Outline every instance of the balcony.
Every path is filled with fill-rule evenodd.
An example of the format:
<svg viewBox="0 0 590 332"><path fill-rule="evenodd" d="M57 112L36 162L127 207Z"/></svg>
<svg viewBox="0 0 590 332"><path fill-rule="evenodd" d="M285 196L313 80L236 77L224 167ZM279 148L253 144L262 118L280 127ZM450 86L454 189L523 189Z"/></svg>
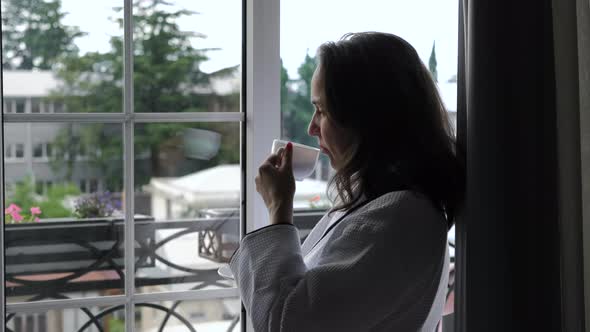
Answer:
<svg viewBox="0 0 590 332"><path fill-rule="evenodd" d="M124 230L122 218L63 218L59 219L45 219L38 223L6 224L6 294L8 303L31 302L43 300L85 298L95 296L124 295ZM153 292L187 290L230 290L235 288L234 282L220 277L216 270L222 263L227 262L237 247L239 236L239 218L235 209L207 209L202 211L200 218L157 221L151 216L135 216L135 287L140 292ZM237 331L240 307L239 299L225 299L209 300L206 308L195 303L177 300L170 306L151 303L136 303L136 312L156 311L161 319L149 325L171 329L180 328L194 330L190 317L212 320L218 316L218 323L203 323L199 330L222 331ZM85 313L86 320L78 321L79 331L93 331L94 323L124 313L124 305L116 305L93 310L87 307L78 309ZM320 210L307 209L296 211L293 222L299 228L302 242L324 212ZM27 316L9 314L6 318L7 327L20 324ZM46 313L63 318L71 316L71 311ZM184 314L174 311L179 306L184 306ZM166 326L173 319L184 323ZM48 331L58 327L47 325Z"/></svg>

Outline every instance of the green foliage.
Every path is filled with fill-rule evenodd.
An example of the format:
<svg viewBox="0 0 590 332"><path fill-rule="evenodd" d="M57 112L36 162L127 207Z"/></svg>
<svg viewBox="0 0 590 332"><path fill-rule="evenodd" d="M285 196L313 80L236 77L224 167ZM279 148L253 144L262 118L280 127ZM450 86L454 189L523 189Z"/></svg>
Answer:
<svg viewBox="0 0 590 332"><path fill-rule="evenodd" d="M2 59L3 69L51 69L59 62L59 58L65 54L74 54L79 51L73 42L75 38L85 35L77 29L79 28L62 25L61 21L65 15L61 10L61 0L52 1L42 0L2 0L3 61Z"/></svg>
<svg viewBox="0 0 590 332"><path fill-rule="evenodd" d="M24 208L25 209L35 206L40 207L42 212L41 218L56 218L69 217L73 216L73 212L63 206L64 199L68 196L80 194L79 189L73 184L55 184L49 188L46 195L42 196L36 194L33 182L31 177L26 177L23 181L17 184L12 195L6 197L5 205L7 206L12 203Z"/></svg>
<svg viewBox="0 0 590 332"><path fill-rule="evenodd" d="M315 138L311 137L307 134L307 127L313 115L314 110L310 98L311 80L316 67L316 59L307 54L303 62L298 69L300 79L296 80L289 79L286 69L281 65L281 105L283 138L308 145L317 146L317 142Z"/></svg>
<svg viewBox="0 0 590 332"><path fill-rule="evenodd" d="M433 78L434 82L438 82L437 64L435 48L435 42L433 42L433 45L431 53L429 60L429 69Z"/></svg>
<svg viewBox="0 0 590 332"><path fill-rule="evenodd" d="M111 332L125 332L125 322L121 319L113 318L109 318L108 321L108 331Z"/></svg>
<svg viewBox="0 0 590 332"><path fill-rule="evenodd" d="M206 74L199 69L202 62L207 60L205 52L210 50L196 49L190 42L195 38L204 38L200 33L181 31L177 23L180 18L196 14L186 10L168 11L168 2L160 0L142 0L134 2L134 76L134 112L195 112L208 111L212 104L223 110L236 110L239 106L239 93L226 96L217 96L212 93L202 92L208 88L212 77L225 75L236 71L237 67L228 68L213 74ZM226 124L200 124L196 126L190 123L152 123L135 125L135 154L140 163L136 168L136 188L148 183L151 177L166 176L177 176L192 172L214 163L239 162L239 131ZM82 56L71 55L64 58L64 64L58 74L65 84L52 98L64 98L68 110L79 112L102 112L107 113L122 112L123 42L122 37L113 37L110 42L111 48L107 53L89 53ZM71 179L76 155L70 152L82 149L90 151L89 156L92 166L101 169L107 182L107 190L116 191L121 189L123 176L121 157L123 153L122 135L120 131L105 136L106 125L86 125L83 130L64 129L55 142L56 150L69 153L57 153L52 163L55 169L66 169L66 179ZM223 140L219 155L209 162L187 161L179 162L163 157L171 152L179 152L182 142L179 138L185 129L195 127L213 130L221 134ZM119 26L123 27L123 20L118 20ZM101 153L91 153L99 148Z"/></svg>

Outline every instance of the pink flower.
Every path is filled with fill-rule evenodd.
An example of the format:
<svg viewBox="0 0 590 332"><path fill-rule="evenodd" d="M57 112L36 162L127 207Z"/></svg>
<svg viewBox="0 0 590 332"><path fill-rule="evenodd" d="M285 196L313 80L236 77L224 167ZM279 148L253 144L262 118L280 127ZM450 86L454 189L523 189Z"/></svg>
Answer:
<svg viewBox="0 0 590 332"><path fill-rule="evenodd" d="M13 203L11 203L8 208L5 209L5 214L12 214L14 212L18 213L19 212L22 210L19 206Z"/></svg>
<svg viewBox="0 0 590 332"><path fill-rule="evenodd" d="M41 209L38 207L31 207L30 210L31 214L36 215L38 215L42 213Z"/></svg>
<svg viewBox="0 0 590 332"><path fill-rule="evenodd" d="M311 202L316 202L320 200L321 199L320 195L317 195L308 200Z"/></svg>
<svg viewBox="0 0 590 332"><path fill-rule="evenodd" d="M19 222L23 220L23 216L18 213L20 212L16 211L14 211L10 213L12 217L15 221Z"/></svg>
<svg viewBox="0 0 590 332"><path fill-rule="evenodd" d="M40 220L37 216L34 220L36 222L40 222Z"/></svg>

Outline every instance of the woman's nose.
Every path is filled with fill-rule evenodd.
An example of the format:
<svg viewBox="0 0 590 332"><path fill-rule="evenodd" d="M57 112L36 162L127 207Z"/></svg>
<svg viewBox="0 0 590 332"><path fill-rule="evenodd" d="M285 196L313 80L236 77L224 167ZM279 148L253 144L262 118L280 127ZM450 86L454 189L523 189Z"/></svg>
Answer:
<svg viewBox="0 0 590 332"><path fill-rule="evenodd" d="M308 135L311 136L319 136L319 128L315 123L315 115L311 120L308 127Z"/></svg>

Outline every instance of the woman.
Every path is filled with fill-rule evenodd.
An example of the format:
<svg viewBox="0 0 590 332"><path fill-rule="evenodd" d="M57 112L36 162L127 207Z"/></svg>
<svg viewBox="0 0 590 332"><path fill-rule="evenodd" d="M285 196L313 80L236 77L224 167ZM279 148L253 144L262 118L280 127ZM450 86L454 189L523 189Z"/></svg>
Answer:
<svg viewBox="0 0 590 332"><path fill-rule="evenodd" d="M461 204L464 190L464 167L456 152L455 143L445 109L433 80L412 46L402 39L390 34L368 32L345 35L340 41L326 43L318 49L319 64L312 78L311 95L315 111L308 129L309 135L315 136L336 172L329 185L336 194L334 208L319 221L301 246L297 230L292 224L292 210L295 185L291 168L292 146L270 156L259 168L256 185L268 209L271 225L255 231L245 236L230 263L246 309L251 318L256 331L429 331L433 331L442 315L448 277L449 258L447 244L447 233Z"/></svg>

